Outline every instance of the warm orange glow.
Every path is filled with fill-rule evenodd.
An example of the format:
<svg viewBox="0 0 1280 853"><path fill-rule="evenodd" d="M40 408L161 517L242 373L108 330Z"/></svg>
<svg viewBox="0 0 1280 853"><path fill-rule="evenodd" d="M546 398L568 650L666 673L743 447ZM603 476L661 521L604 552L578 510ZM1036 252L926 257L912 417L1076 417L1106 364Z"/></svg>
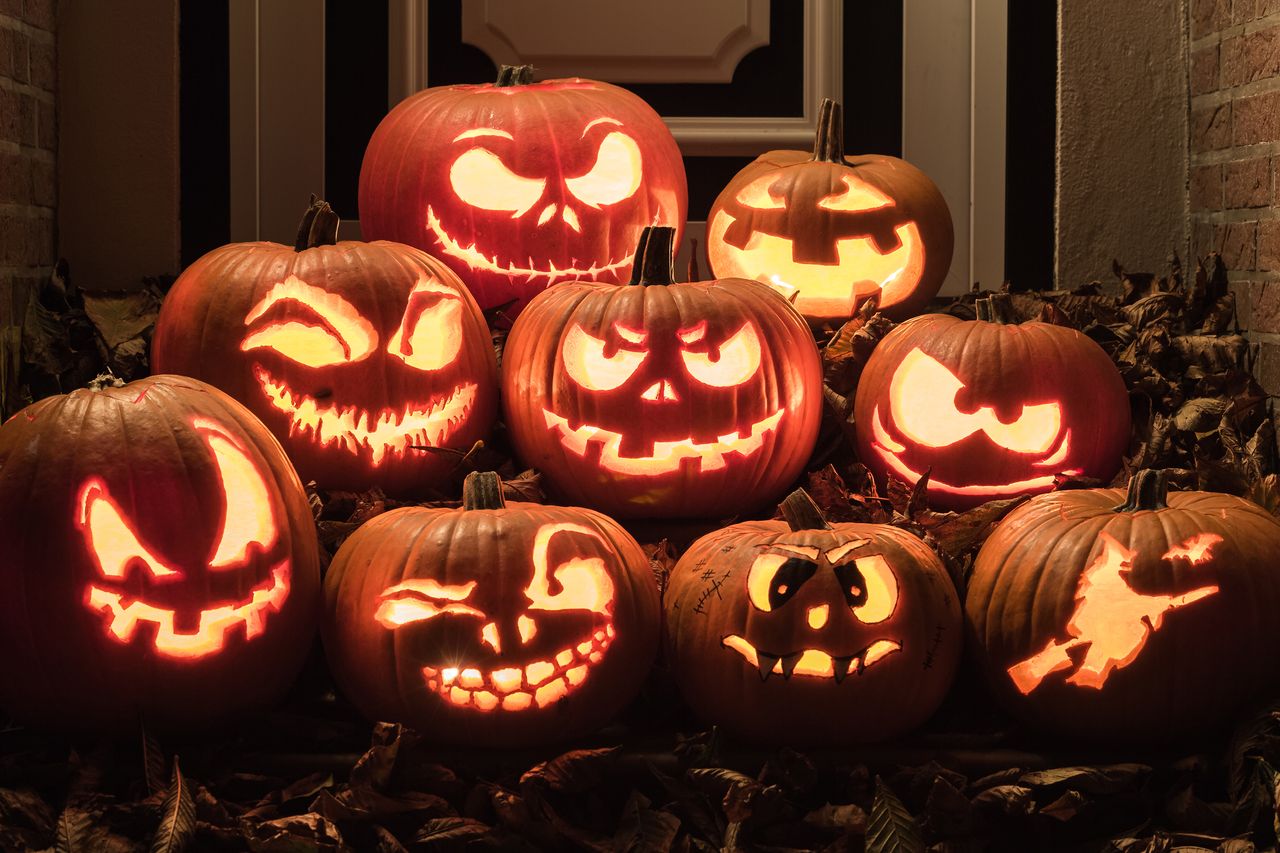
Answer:
<svg viewBox="0 0 1280 853"><path fill-rule="evenodd" d="M631 197L640 186L642 175L642 159L639 147L631 137L619 131L610 132L601 142L594 164L584 175L565 179L565 185L574 196L587 205L594 208L615 204Z"/></svg>
<svg viewBox="0 0 1280 853"><path fill-rule="evenodd" d="M526 615L521 615L517 621L517 628L522 644L527 644L533 640L537 632L537 626L535 621L530 617Z"/></svg>
<svg viewBox="0 0 1280 853"><path fill-rule="evenodd" d="M375 620L385 628L394 629L406 624L428 620L444 614L463 615L484 618L484 613L460 602L468 598L477 584L473 581L459 586L442 585L430 578L408 579L381 592L379 604L374 616Z"/></svg>
<svg viewBox="0 0 1280 853"><path fill-rule="evenodd" d="M142 543L107 490L104 482L98 478L91 478L82 485L77 500L77 525L85 540L86 546L100 573L105 578L124 580L128 567L136 561L142 565L154 579L177 578L181 573L156 555Z"/></svg>
<svg viewBox="0 0 1280 853"><path fill-rule="evenodd" d="M677 402L681 399L670 382L666 380L661 380L648 387L641 395L641 399L653 402Z"/></svg>
<svg viewBox="0 0 1280 853"><path fill-rule="evenodd" d="M589 527L571 523L550 523L542 526L536 531L532 550L533 578L525 593L531 602L530 610L586 610L598 613L607 613L614 597L614 588L602 557L574 557L552 569L548 566L548 553L552 538L558 534L571 533L589 537L603 546L603 540ZM552 575L561 589L554 596L550 590Z"/></svg>
<svg viewBox="0 0 1280 853"><path fill-rule="evenodd" d="M889 618L895 610L898 599L898 586L895 574L882 555L873 555L865 557L857 558L854 562L866 585L865 591L866 597L863 604L853 607L853 611L859 620L867 624L876 624Z"/></svg>
<svg viewBox="0 0 1280 853"><path fill-rule="evenodd" d="M858 179L854 175L846 173L840 176L845 189L819 201L818 206L827 210L851 212L862 212L895 206L894 200L879 189Z"/></svg>
<svg viewBox="0 0 1280 853"><path fill-rule="evenodd" d="M497 653L501 653L501 646L500 637L497 625L493 622L489 622L484 625L481 632L482 641L493 649Z"/></svg>
<svg viewBox="0 0 1280 853"><path fill-rule="evenodd" d="M817 649L805 649L798 653L784 657L769 654L763 658L763 669L761 653L748 641L737 635L729 635L722 639L722 645L740 654L748 664L760 671L762 680L766 680L771 674L778 674L788 679L795 675L817 678L831 678L839 684L847 676L853 674L861 675L866 668L882 660L891 653L901 650L901 643L885 639L877 640L861 652L848 656L833 657L829 652Z"/></svg>
<svg viewBox="0 0 1280 853"><path fill-rule="evenodd" d="M751 323L746 323L719 347L714 361L708 352L681 351L681 357L686 369L694 379L706 385L723 388L734 387L747 381L757 372L761 359L761 345L754 327Z"/></svg>
<svg viewBox="0 0 1280 853"><path fill-rule="evenodd" d="M824 555L830 564L837 564L853 551L861 548L870 543L871 539L862 539L860 538L851 540L826 551Z"/></svg>
<svg viewBox="0 0 1280 853"><path fill-rule="evenodd" d="M565 336L561 351L564 369L572 380L588 390L605 391L616 389L627 382L647 357L647 352L616 348L611 356L605 356L606 342L585 331L580 325L575 323L569 329Z"/></svg>
<svg viewBox="0 0 1280 853"><path fill-rule="evenodd" d="M1160 628L1166 613L1217 593L1218 585L1208 584L1179 595L1141 594L1131 589L1126 578L1136 554L1123 546L1107 532L1098 535L1103 548L1080 576L1075 598L1076 607L1067 624L1068 640L1051 640L1041 651L1009 668L1009 675L1019 691L1027 695L1039 686L1048 675L1076 666L1069 654L1072 649L1084 648L1085 652L1075 672L1066 678L1066 682L1081 687L1101 689L1112 672L1134 663L1152 634ZM1169 551L1165 559L1197 557L1192 563L1203 561L1219 538L1208 534L1195 537Z"/></svg>
<svg viewBox="0 0 1280 853"><path fill-rule="evenodd" d="M786 554L765 553L756 558L749 569L746 582L749 600L752 605L763 612L769 612L773 609L771 600L771 594L779 571L790 559ZM786 594L789 588L784 584L779 586L778 594Z"/></svg>
<svg viewBox="0 0 1280 853"><path fill-rule="evenodd" d="M818 559L821 553L820 549L814 546L801 546L782 543L774 543L768 546L772 550L779 551L803 557L814 562Z"/></svg>
<svg viewBox="0 0 1280 853"><path fill-rule="evenodd" d="M416 370L435 371L453 363L461 349L463 336L458 332L462 327L463 304L457 292L438 281L420 276L410 294L401 323L388 343L387 352ZM416 310L421 303L434 296L438 297L420 310Z"/></svg>
<svg viewBox="0 0 1280 853"><path fill-rule="evenodd" d="M1202 563L1210 558L1212 547L1224 541L1220 535L1209 533L1197 535L1178 545L1171 548L1163 555L1163 559L1173 561L1171 560L1183 559L1194 565Z"/></svg>
<svg viewBox="0 0 1280 853"><path fill-rule="evenodd" d="M450 184L458 197L471 206L487 210L511 212L514 219L522 216L542 197L547 183L544 178L530 178L515 174L503 162L499 156L482 146L465 150L452 164L449 171Z"/></svg>
<svg viewBox="0 0 1280 853"><path fill-rule="evenodd" d="M214 457L224 499L223 516L210 566L214 569L240 566L247 560L250 548L255 544L265 551L276 541L277 532L271 496L265 480L242 446L231 438L220 425L210 420L195 417L192 424L205 440Z"/></svg>
<svg viewBox="0 0 1280 853"><path fill-rule="evenodd" d="M275 286L246 314L244 324L249 327L277 304L288 303L312 317L312 323L293 319L275 323L250 332L241 344L241 351L269 348L294 361L312 368L359 361L370 355L377 346L377 335L371 324L348 302L340 296L306 283L292 274Z"/></svg>
<svg viewBox="0 0 1280 853"><path fill-rule="evenodd" d="M494 137L509 140L513 140L512 134L506 131L494 128L472 128L461 133L452 140L457 142L473 138L488 137Z"/></svg>
<svg viewBox="0 0 1280 853"><path fill-rule="evenodd" d="M810 628L816 630L821 629L827 623L830 609L829 605L825 604L809 608L806 614L806 619Z"/></svg>

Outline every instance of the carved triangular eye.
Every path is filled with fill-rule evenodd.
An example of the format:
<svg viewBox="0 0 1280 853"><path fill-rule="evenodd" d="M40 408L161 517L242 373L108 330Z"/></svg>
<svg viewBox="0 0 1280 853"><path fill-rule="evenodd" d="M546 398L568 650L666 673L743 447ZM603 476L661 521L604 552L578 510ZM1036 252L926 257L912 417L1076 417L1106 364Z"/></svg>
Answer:
<svg viewBox="0 0 1280 853"><path fill-rule="evenodd" d="M589 390L598 391L612 390L625 384L638 369L648 355L647 351L615 347L611 353L606 354L608 348L605 341L585 331L580 325L575 323L566 334L562 348L563 365L567 374L579 385ZM624 327L617 327L619 338L631 344L635 344L635 333L628 334ZM640 336L638 340L642 343L645 337Z"/></svg>
<svg viewBox="0 0 1280 853"><path fill-rule="evenodd" d="M741 385L755 375L761 363L761 344L753 324L749 322L744 324L717 348L714 355L708 350L696 351L682 348L681 357L686 369L695 380L709 386L725 388Z"/></svg>

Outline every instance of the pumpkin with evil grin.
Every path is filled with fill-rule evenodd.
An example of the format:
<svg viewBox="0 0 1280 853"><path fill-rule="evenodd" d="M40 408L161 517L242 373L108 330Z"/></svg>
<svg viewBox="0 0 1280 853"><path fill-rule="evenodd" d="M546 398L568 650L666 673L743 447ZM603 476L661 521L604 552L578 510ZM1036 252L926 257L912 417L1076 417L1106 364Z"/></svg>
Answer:
<svg viewBox="0 0 1280 853"><path fill-rule="evenodd" d="M379 515L359 528L339 549L326 576L325 648L335 678L348 697L371 719L408 722L433 738L458 743L516 746L566 738L592 730L613 715L636 694L658 649L659 593L641 547L615 522L591 510L504 502L498 475L481 471L466 478L461 509L402 508Z"/></svg>
<svg viewBox="0 0 1280 853"><path fill-rule="evenodd" d="M303 219L295 247L265 242L228 245L206 254L182 273L163 303L156 327L151 359L155 370L194 376L227 391L257 414L282 442L302 478L327 488L366 489L377 485L392 494L424 489L455 464L453 458L432 448L466 449L488 433L496 413L496 360L487 326L473 299L447 267L416 248L393 243L336 242L338 219L325 202L314 202Z"/></svg>

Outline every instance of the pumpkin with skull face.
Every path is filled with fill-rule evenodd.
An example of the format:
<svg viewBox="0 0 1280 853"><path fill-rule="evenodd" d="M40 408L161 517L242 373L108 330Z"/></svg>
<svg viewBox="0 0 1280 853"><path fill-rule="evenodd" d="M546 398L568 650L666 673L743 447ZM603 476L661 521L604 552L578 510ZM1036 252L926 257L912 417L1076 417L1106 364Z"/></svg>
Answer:
<svg viewBox="0 0 1280 853"><path fill-rule="evenodd" d="M958 667L961 640L959 599L941 561L918 537L886 524L828 523L802 489L782 502L783 521L741 522L695 541L674 568L664 596L667 660L687 701L702 718L742 737L770 743L827 745L885 740L915 727L929 717L944 698Z"/></svg>
<svg viewBox="0 0 1280 853"><path fill-rule="evenodd" d="M1273 615L1280 604L1280 586L1275 582L1274 561L1280 546L1280 523L1260 506L1239 497L1206 492L1168 492L1165 471L1142 470L1130 480L1128 495L1120 489L1070 490L1036 497L1009 514L988 538L976 558L964 605L976 659L998 699L1015 715L1040 730L1087 740L1138 741L1161 740L1227 723L1235 711L1273 686L1280 677L1280 658L1270 654L1241 655L1247 649L1275 649L1280 642L1280 629Z"/></svg>
<svg viewBox="0 0 1280 853"><path fill-rule="evenodd" d="M918 312L938 291L950 267L954 236L949 210L939 190L923 172L901 159L877 155L845 156L843 148L843 122L841 106L828 99L821 105L814 153L781 150L766 152L736 175L715 200L708 217L707 254L715 275L753 278L777 288L814 324L839 324L852 317L861 303L874 294L883 313L898 319Z"/></svg>
<svg viewBox="0 0 1280 853"><path fill-rule="evenodd" d="M568 501L592 506L618 517L724 517L767 504L799 475L816 441L822 402L822 380L818 354L808 326L787 302L763 284L737 279L674 284L671 270L673 229L655 227L644 232L631 285L564 283L537 297L514 325L504 351L503 387L508 427L519 455L542 472L553 490Z"/></svg>
<svg viewBox="0 0 1280 853"><path fill-rule="evenodd" d="M424 90L397 105L381 122L369 142L361 169L359 203L363 233L370 239L389 239L417 246L444 260L461 277L484 309L511 303L506 313L513 317L535 294L561 280L625 281L633 264L632 250L643 226L654 224L683 228L688 201L682 157L663 121L644 101L623 89L593 80L573 78L533 82L530 66L504 67L496 84L443 86Z"/></svg>
<svg viewBox="0 0 1280 853"><path fill-rule="evenodd" d="M997 295L977 302L978 320L969 322L949 315L924 315L903 323L878 342L860 378L853 407L859 456L883 483L890 476L913 486L929 470L928 499L936 507L960 510L992 500L1051 490L1059 473L1108 481L1118 470L1129 439L1130 411L1126 387L1114 363L1096 342L1074 330L1044 322L1008 323L1008 295Z"/></svg>
<svg viewBox="0 0 1280 853"><path fill-rule="evenodd" d="M461 509L401 508L378 516L361 526L340 548L326 576L325 646L333 674L348 697L371 719L406 722L437 738L457 743L515 746L566 738L592 730L622 708L638 691L656 654L659 629L658 589L640 547L616 522L591 510L504 502L498 476L487 472L467 476Z"/></svg>
<svg viewBox="0 0 1280 853"><path fill-rule="evenodd" d="M318 555L311 513L303 488L278 443L245 408L215 389L185 377L157 376L129 384L47 398L21 411L0 427L0 534L5 542L0 570L0 705L16 717L37 725L75 729L135 728L140 716L150 728L176 730L203 726L274 700L289 686L311 644L319 603Z"/></svg>
<svg viewBox="0 0 1280 853"><path fill-rule="evenodd" d="M266 242L228 245L210 252L183 272L166 298L157 322L151 358L154 369L198 377L228 392L259 416L282 442L302 477L329 488L366 489L378 486L392 494L427 488L454 465L454 459L430 448L467 449L488 432L496 415L496 360L487 326L473 299L447 267L419 250L393 243L336 242L338 219L325 202L312 202L293 248Z"/></svg>

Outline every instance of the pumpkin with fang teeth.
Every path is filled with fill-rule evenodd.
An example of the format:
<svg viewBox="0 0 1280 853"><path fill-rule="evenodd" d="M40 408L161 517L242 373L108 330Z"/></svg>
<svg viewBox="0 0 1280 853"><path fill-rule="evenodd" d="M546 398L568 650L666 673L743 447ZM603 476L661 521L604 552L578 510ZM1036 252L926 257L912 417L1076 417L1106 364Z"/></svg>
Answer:
<svg viewBox="0 0 1280 853"><path fill-rule="evenodd" d="M487 327L473 299L446 266L417 249L393 243L336 242L338 219L325 202L314 202L305 215L294 248L272 243L231 244L210 252L182 273L166 299L157 321L151 360L156 369L195 376L227 391L255 412L282 442L302 477L327 488L366 489L377 486L392 494L425 489L455 464L451 456L431 449L466 450L488 433L496 413L496 361Z"/></svg>
<svg viewBox="0 0 1280 853"><path fill-rule="evenodd" d="M659 594L646 558L634 540L614 521L591 510L504 502L498 475L486 472L467 476L461 509L401 508L378 516L361 526L339 549L326 576L325 648L336 680L351 701L372 719L405 722L434 737L456 743L517 746L567 738L590 731L617 713L638 691L658 649Z"/></svg>
<svg viewBox="0 0 1280 853"><path fill-rule="evenodd" d="M0 529L7 543L0 561L0 706L31 724L71 729L136 729L139 715L150 728L177 731L202 727L274 700L288 687L312 642L319 602L318 548L306 494L277 441L246 409L216 389L185 377L156 376L129 384L47 398L16 414L0 428Z"/></svg>
<svg viewBox="0 0 1280 853"><path fill-rule="evenodd" d="M664 597L667 661L687 702L701 718L743 738L770 743L827 745L884 740L913 728L932 714L948 691L958 665L961 641L960 604L952 583L938 557L918 537L892 526L854 523L828 524L805 491L799 489L781 504L784 521L743 522L712 533L695 542L674 567Z"/></svg>

